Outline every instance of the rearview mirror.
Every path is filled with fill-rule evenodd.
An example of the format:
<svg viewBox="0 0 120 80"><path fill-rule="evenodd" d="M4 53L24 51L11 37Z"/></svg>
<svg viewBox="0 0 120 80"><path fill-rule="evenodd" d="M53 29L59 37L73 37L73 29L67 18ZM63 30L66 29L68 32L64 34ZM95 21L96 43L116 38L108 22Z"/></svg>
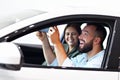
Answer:
<svg viewBox="0 0 120 80"><path fill-rule="evenodd" d="M0 68L14 70L20 70L22 61L23 61L23 57L22 52L20 48L20 47L13 43L9 42L3 42L1 43L0 44Z"/></svg>
<svg viewBox="0 0 120 80"><path fill-rule="evenodd" d="M39 30L41 32L46 32L47 33L49 29L50 28L47 28Z"/></svg>

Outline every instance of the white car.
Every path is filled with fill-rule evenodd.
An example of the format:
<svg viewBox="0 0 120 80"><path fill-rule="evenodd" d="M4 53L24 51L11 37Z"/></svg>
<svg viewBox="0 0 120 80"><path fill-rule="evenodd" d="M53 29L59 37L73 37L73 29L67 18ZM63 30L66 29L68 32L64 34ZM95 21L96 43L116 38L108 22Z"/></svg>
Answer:
<svg viewBox="0 0 120 80"><path fill-rule="evenodd" d="M18 15L13 15L15 19L7 18L9 19L6 18L8 22L3 22L6 24L1 24L0 31L0 80L63 80L61 79L69 80L73 80L77 79L82 80L119 80L120 75L119 72L119 62L120 50L119 52L120 46L120 13L112 14L112 12L106 10L104 11L100 10L102 11L87 8L83 9L82 8L78 9L79 8L75 9L71 8L72 9L64 9L63 11L51 12L39 12L34 11L35 13L34 12L32 16L32 12L30 12L31 14L26 17L28 18L22 18L27 15L23 15L19 17L16 16ZM57 24L61 33L61 38L62 40L62 35L64 28L65 25L71 22L78 22L82 24L84 23L91 22L95 22L103 24L106 27L108 35L106 39L106 42L104 42L105 53L101 68L92 68L74 67L46 66L41 64L45 61L43 54L41 42L38 39L35 34L36 31L44 29Z"/></svg>

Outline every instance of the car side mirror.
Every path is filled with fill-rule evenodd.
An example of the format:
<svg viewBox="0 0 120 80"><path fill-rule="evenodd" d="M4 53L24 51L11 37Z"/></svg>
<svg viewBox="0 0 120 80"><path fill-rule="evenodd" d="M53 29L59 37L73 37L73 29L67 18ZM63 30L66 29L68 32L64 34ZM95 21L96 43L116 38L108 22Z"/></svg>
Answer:
<svg viewBox="0 0 120 80"><path fill-rule="evenodd" d="M4 42L0 43L0 68L4 69L15 70L20 70L21 66L22 66L23 56L22 52L20 48L20 47L15 44L11 42Z"/></svg>

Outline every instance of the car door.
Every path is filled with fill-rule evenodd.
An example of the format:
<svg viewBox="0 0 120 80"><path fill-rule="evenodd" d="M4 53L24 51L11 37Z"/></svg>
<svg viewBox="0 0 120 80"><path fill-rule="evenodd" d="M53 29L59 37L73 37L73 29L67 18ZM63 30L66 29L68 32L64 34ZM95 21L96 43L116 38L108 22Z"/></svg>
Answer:
<svg viewBox="0 0 120 80"><path fill-rule="evenodd" d="M59 80L64 79L68 79L72 80L76 79L87 80L103 80L101 79L108 80L118 80L119 76L118 73L118 59L117 59L119 55L117 51L112 49L116 47L115 43L119 41L116 41L116 38L118 34L117 32L115 33L116 30L118 30L119 23L116 22L117 19L118 21L120 20L116 17L107 16L97 15L69 15L67 16L62 16L54 18L33 24L32 25L35 25L31 28L29 28L30 25L23 28L19 30L18 31L15 35L15 33L11 33L1 38L0 42L1 41L11 42L18 38L26 35L39 30L55 25L61 25L66 24L72 22L77 22L82 24L84 23L91 22L95 22L103 24L104 26L108 28L109 32L108 35L107 42L103 43L106 45L104 46L106 50L105 51L104 60L103 60L101 68L92 68L74 67L70 67L52 66L44 66L43 67L42 62L44 62L44 58L41 45L38 43L37 45L31 44L25 44L15 43L19 46L20 46L23 53L24 59L24 63L23 61L21 69L17 71L11 70L0 69L0 79L3 80L24 80L51 80L55 79ZM28 39L32 39L34 37L32 37ZM7 39L5 38L8 36L9 36ZM114 54L112 53L117 52ZM61 28L63 28L62 25ZM113 63L110 62L115 62ZM114 57L114 61L113 59ZM23 41L24 43L24 40ZM113 64L115 65L112 65Z"/></svg>

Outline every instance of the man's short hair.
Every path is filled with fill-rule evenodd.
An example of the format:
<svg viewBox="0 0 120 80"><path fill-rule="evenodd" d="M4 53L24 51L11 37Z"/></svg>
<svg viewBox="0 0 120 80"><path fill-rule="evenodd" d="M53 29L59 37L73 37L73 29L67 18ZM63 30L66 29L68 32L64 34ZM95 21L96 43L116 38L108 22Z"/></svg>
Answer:
<svg viewBox="0 0 120 80"><path fill-rule="evenodd" d="M102 38L101 39L101 44L102 44L106 37L107 33L105 28L104 25L103 25L100 23L87 23L87 26L92 25L96 27L95 36Z"/></svg>

